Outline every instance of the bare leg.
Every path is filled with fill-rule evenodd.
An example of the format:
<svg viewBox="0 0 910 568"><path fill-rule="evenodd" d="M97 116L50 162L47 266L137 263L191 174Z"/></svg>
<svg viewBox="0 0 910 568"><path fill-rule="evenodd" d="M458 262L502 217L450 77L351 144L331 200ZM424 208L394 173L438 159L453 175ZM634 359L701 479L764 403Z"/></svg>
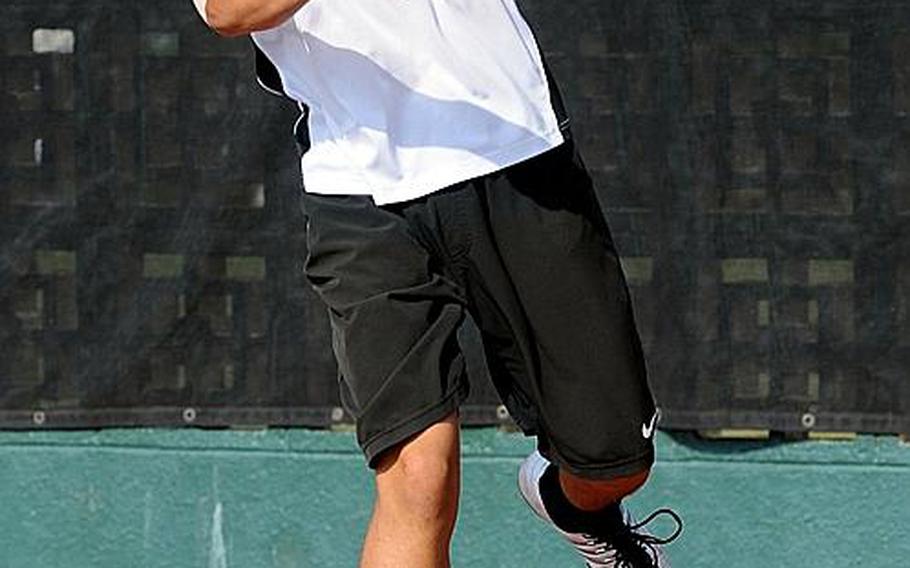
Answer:
<svg viewBox="0 0 910 568"><path fill-rule="evenodd" d="M639 489L645 483L651 470L647 469L640 472L627 476L616 477L608 480L594 480L578 477L561 470L559 472L560 485L568 500L577 508L588 511L595 511L603 508L612 503L617 501Z"/></svg>
<svg viewBox="0 0 910 568"><path fill-rule="evenodd" d="M376 501L364 544L360 568L448 568L450 543L456 519L460 486L460 446L458 416L454 414L386 452L381 456L376 473Z"/></svg>

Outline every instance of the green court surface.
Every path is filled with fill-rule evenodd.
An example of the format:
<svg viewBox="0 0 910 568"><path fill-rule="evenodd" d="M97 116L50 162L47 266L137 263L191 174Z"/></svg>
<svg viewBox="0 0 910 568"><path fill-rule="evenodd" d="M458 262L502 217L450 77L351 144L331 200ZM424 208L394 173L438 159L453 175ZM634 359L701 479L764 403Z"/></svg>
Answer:
<svg viewBox="0 0 910 568"><path fill-rule="evenodd" d="M0 568L184 568L242 568L353 567L369 511L372 484L350 434L278 429L248 431L220 430L119 429L90 432L0 433ZM893 437L860 437L852 441L770 442L705 441L688 434L658 436L658 462L650 484L629 503L635 512L646 513L660 505L675 508L686 521L684 535L668 548L676 568L902 567L910 556L910 446ZM521 503L515 484L515 470L533 443L519 435L488 429L465 431L462 510L454 545L454 567L562 568L582 565Z"/></svg>

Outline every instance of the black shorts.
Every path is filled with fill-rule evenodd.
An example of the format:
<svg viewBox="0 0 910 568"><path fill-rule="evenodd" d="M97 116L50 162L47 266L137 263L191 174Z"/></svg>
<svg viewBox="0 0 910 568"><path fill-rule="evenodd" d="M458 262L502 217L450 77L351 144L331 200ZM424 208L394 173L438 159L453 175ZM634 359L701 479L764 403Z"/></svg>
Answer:
<svg viewBox="0 0 910 568"><path fill-rule="evenodd" d="M456 336L467 309L479 325L490 373L505 406L524 433L537 435L540 452L572 473L596 479L634 473L652 464L655 411L626 284L614 246L584 166L571 140L552 150L496 173L463 182L415 200L377 207L371 197L303 194L309 252L305 266L306 277L329 309L343 404L356 419L357 439L372 467L382 451L424 429L456 410L468 393L464 361Z"/></svg>

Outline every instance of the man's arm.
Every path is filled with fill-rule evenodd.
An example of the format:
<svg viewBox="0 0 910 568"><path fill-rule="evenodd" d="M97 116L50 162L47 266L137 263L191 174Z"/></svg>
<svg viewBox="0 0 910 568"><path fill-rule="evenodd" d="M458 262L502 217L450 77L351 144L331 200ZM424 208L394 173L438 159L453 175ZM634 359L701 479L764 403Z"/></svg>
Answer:
<svg viewBox="0 0 910 568"><path fill-rule="evenodd" d="M207 25L220 34L226 36L236 36L267 29L277 26L289 18L309 0L192 0L200 15Z"/></svg>

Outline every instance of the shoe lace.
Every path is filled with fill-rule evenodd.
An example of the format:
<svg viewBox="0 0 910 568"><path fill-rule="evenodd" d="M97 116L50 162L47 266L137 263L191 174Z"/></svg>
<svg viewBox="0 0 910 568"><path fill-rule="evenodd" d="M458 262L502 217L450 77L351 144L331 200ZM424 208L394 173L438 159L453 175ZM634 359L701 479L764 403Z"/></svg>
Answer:
<svg viewBox="0 0 910 568"><path fill-rule="evenodd" d="M582 536L588 540L587 544L598 554L603 558L613 563L604 565L618 568L658 568L659 555L657 547L667 544L675 540L682 532L682 521L678 514L669 508L662 508L653 512L640 522L627 524L621 519L595 534L586 533ZM672 534L666 537L660 537L644 532L637 532L661 515L668 515L674 522L676 526Z"/></svg>

